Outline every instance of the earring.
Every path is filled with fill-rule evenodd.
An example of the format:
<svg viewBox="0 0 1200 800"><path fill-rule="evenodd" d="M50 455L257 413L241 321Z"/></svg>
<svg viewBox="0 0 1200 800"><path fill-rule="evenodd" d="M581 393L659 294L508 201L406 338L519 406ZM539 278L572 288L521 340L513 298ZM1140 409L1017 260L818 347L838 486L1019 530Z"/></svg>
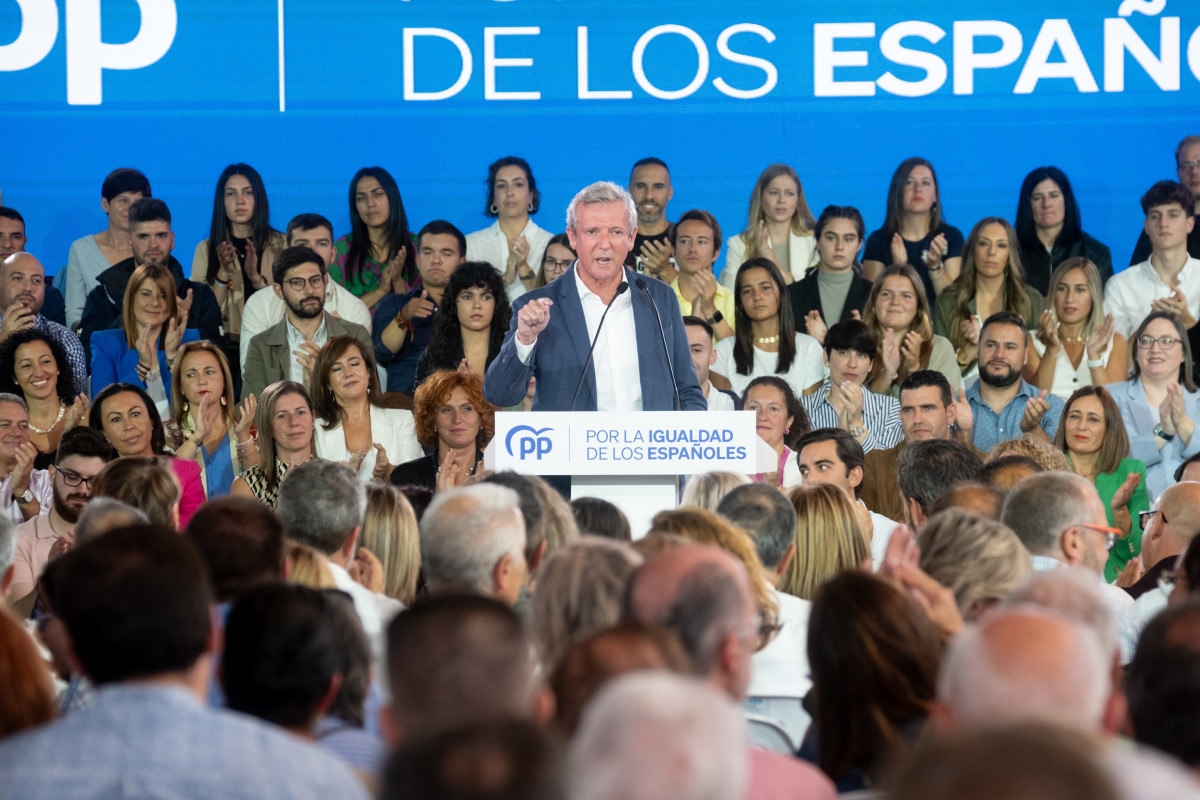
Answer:
<svg viewBox="0 0 1200 800"><path fill-rule="evenodd" d="M492 215L498 215L498 206L496 203L492 203L489 207L489 210Z"/></svg>
<svg viewBox="0 0 1200 800"><path fill-rule="evenodd" d="M220 404L223 408L227 405L227 401L225 396L223 394L220 399Z"/></svg>
<svg viewBox="0 0 1200 800"><path fill-rule="evenodd" d="M189 412L189 403L185 400L182 406L182 409L185 415Z"/></svg>
<svg viewBox="0 0 1200 800"><path fill-rule="evenodd" d="M786 436L789 432L790 434L790 427L786 428L785 429L785 434Z"/></svg>
<svg viewBox="0 0 1200 800"><path fill-rule="evenodd" d="M534 212L534 208L532 202L527 205L527 211L528 213L532 213Z"/></svg>

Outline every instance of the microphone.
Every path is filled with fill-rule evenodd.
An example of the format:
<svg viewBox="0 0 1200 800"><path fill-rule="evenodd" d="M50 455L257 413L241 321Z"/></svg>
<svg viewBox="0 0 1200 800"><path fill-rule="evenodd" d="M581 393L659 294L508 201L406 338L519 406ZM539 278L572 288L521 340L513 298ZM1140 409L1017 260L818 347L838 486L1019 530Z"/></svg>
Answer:
<svg viewBox="0 0 1200 800"><path fill-rule="evenodd" d="M592 360L594 350L598 341L599 335L608 312L611 308L616 299L629 289L629 284L623 280L618 286L612 301L606 307L600 319L595 336L592 341L579 378L573 394L569 410L574 411L577 398L586 374L587 369Z"/></svg>
<svg viewBox="0 0 1200 800"><path fill-rule="evenodd" d="M665 334L656 304L643 278L638 277L634 280L637 288L644 292L649 299L658 327L661 342L667 361L674 392L675 410L681 410L681 401L677 381L674 373L669 350L665 338Z"/></svg>

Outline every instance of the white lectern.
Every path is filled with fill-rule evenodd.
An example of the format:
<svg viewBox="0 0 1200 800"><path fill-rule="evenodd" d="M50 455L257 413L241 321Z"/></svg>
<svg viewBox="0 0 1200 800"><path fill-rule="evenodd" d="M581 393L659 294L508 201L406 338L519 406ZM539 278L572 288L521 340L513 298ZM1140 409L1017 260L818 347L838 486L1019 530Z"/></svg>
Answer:
<svg viewBox="0 0 1200 800"><path fill-rule="evenodd" d="M616 504L628 517L636 539L645 534L655 513L678 506L681 476L717 470L750 474L777 469L776 453L756 435L754 412L661 411L657 412L497 412L495 434L485 453L485 468L541 475L571 475L573 497L589 496L602 498Z"/></svg>

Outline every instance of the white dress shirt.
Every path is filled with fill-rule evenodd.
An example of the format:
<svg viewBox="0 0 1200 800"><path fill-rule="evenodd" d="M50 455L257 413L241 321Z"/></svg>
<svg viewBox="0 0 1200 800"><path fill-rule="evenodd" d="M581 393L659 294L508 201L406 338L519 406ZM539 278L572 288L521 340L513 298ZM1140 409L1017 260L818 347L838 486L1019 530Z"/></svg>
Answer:
<svg viewBox="0 0 1200 800"><path fill-rule="evenodd" d="M1059 347L1051 389L1051 393L1066 400L1079 388L1092 385L1091 370L1086 363L1089 359L1086 348L1077 368L1073 366L1065 348ZM1110 337L1100 357L1103 367L1107 368L1114 339ZM1040 358L1044 356L1046 347L1035 335L1033 339L1033 345Z"/></svg>
<svg viewBox="0 0 1200 800"><path fill-rule="evenodd" d="M574 275L583 311L589 342L596 340L592 358L596 384L598 411L643 411L637 340L631 290L614 297L598 339L597 330L607 307L602 299L588 288L576 270ZM536 342L525 345L515 338L516 352L522 363L529 365ZM563 313L552 307L550 313Z"/></svg>
<svg viewBox="0 0 1200 800"><path fill-rule="evenodd" d="M1105 288L1105 311L1114 315L1114 331L1128 339L1148 314L1152 311L1151 304L1153 300L1169 297L1173 292L1162 280L1148 260L1132 266L1110 278ZM1193 316L1200 319L1200 260L1189 257L1177 277L1179 287Z"/></svg>
<svg viewBox="0 0 1200 800"><path fill-rule="evenodd" d="M718 342L715 347L717 358L711 370L729 380L733 390L744 398L745 390L748 384L757 377L776 374L787 382L796 396L800 397L805 389L824 380L829 375L823 359L823 348L814 338L803 333L795 333L796 353L787 373L776 373L775 369L778 362L778 354L753 347L754 358L751 375L742 375L737 372L733 352L736 337L730 336Z"/></svg>
<svg viewBox="0 0 1200 800"><path fill-rule="evenodd" d="M708 392L706 396L709 411L731 411L735 410L735 406L733 398L728 394L717 389L709 383Z"/></svg>
<svg viewBox="0 0 1200 800"><path fill-rule="evenodd" d="M271 286L253 293L246 302L242 315L239 347L241 364L245 364L251 339L284 319L286 307L283 299L277 296ZM324 310L346 321L360 325L370 332L372 328L372 318L369 310L362 301L335 281L327 280L326 287Z"/></svg>
<svg viewBox="0 0 1200 800"><path fill-rule="evenodd" d="M52 507L53 501L53 482L47 470L39 470L35 469L31 471L29 482L29 490L38 501L40 505L40 514L48 514ZM0 498L5 504L5 512L10 520L17 526L25 521L16 500L12 495L10 484L11 476L0 481Z"/></svg>
<svg viewBox="0 0 1200 800"><path fill-rule="evenodd" d="M290 320L286 322L285 328L289 350L292 354L301 349L301 345L307 341L311 341L319 347L323 347L328 342L328 329L322 316L322 323L312 337L307 337L292 325ZM289 360L290 369L289 374L290 380L307 386L303 366L293 354Z"/></svg>
<svg viewBox="0 0 1200 800"><path fill-rule="evenodd" d="M497 222L487 228L472 232L466 236L467 247L466 260L489 262L499 273L504 274L509 252L508 240ZM521 233L530 245L526 259L528 267L536 274L540 267L540 261L553 234L541 228L530 219ZM505 289L510 302L527 292L518 275Z"/></svg>

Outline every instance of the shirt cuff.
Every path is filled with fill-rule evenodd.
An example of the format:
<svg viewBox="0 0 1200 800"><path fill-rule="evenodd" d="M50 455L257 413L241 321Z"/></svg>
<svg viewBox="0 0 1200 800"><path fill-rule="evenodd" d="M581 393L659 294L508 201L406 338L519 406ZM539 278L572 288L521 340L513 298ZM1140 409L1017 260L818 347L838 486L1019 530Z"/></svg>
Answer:
<svg viewBox="0 0 1200 800"><path fill-rule="evenodd" d="M516 349L517 356L520 361L527 366L531 364L531 358L532 352L537 342L537 338L532 344L526 345L514 337L514 341Z"/></svg>

